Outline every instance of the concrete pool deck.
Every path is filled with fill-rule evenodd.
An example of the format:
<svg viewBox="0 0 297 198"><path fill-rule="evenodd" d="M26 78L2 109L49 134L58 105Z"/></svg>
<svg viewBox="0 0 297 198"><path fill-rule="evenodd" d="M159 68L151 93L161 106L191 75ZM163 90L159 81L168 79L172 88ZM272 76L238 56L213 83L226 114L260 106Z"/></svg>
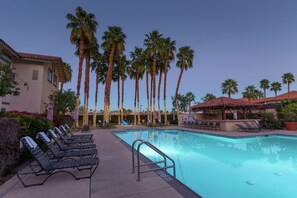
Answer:
<svg viewBox="0 0 297 198"><path fill-rule="evenodd" d="M28 188L24 188L16 176L13 177L0 187L0 198L24 198L41 197L45 198L58 197L91 197L114 198L120 197L133 198L139 197L146 198L163 198L192 197L181 192L185 189L179 189L175 190L169 182L167 182L156 173L152 172L141 174L142 182L137 182L136 174L131 174L131 150L115 136L111 133L114 131L123 131L131 129L153 129L150 127L135 126L123 127L122 126L114 129L93 129L94 139L98 149L100 162L98 167L91 180L87 179L79 180L77 181L70 176L63 173L55 175L49 179L46 183L41 186L37 186ZM196 129L170 126L168 127L157 127L155 128L168 129L179 129L205 133L235 137L266 135L276 134L291 135L297 136L297 131L289 131L281 130L257 133L211 131ZM37 177L29 178L34 181L39 181Z"/></svg>

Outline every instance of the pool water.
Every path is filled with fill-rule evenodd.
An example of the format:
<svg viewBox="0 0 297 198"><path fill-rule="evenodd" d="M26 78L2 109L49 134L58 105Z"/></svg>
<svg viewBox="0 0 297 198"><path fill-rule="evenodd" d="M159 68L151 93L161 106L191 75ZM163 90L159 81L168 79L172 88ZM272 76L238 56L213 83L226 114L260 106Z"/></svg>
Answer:
<svg viewBox="0 0 297 198"><path fill-rule="evenodd" d="M274 198L297 198L297 138L277 135L240 138L230 138L178 130L131 130L126 132L115 132L115 135L131 145L135 139L142 139L148 141L173 158L176 164L176 178L189 187L204 198L232 197L237 198L261 198L265 197ZM162 159L159 155L144 145L141 148L141 152L151 160L156 161ZM173 170L168 170L171 174Z"/></svg>

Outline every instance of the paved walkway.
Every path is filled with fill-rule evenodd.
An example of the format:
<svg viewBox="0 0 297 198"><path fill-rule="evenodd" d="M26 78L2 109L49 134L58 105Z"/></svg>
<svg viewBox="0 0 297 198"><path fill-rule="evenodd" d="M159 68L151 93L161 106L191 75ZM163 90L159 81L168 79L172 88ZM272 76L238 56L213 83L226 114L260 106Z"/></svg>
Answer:
<svg viewBox="0 0 297 198"><path fill-rule="evenodd" d="M0 187L0 198L33 198L37 197L48 198L70 197L77 198L86 198L90 197L103 198L116 198L120 197L131 198L148 198L152 197L157 198L178 198L183 197L159 176L153 172L142 174L142 182L137 182L136 174L131 174L131 151L119 141L111 132L112 130L92 130L99 154L100 163L91 180L87 179L79 180L77 181L67 174L62 173L52 176L44 185L24 188L16 176L12 178ZM38 181L39 178L34 177L27 180L28 181ZM116 130L122 130L121 128Z"/></svg>
<svg viewBox="0 0 297 198"><path fill-rule="evenodd" d="M143 174L141 183L136 181L136 175L131 173L131 151L118 139L110 132L115 131L122 131L130 129L144 129L145 127L137 126L139 127L118 127L117 129L101 130L92 130L99 153L100 163L98 168L94 174L91 180L87 179L79 180L77 181L67 174L57 174L50 178L44 185L27 188L24 188L17 178L16 175L0 187L0 198L32 198L36 197L51 198L63 197L84 198L90 197L115 198L123 197L128 198L164 198L168 197L173 198L184 197L180 194L159 176L153 172ZM199 132L222 135L233 137L252 136L257 135L278 134L293 135L297 136L297 131L275 131L256 133L211 131L196 129L172 127L163 127L161 128L181 129ZM34 178L28 178L28 181L35 181L40 178L32 177ZM190 196L184 196L185 197L192 197Z"/></svg>

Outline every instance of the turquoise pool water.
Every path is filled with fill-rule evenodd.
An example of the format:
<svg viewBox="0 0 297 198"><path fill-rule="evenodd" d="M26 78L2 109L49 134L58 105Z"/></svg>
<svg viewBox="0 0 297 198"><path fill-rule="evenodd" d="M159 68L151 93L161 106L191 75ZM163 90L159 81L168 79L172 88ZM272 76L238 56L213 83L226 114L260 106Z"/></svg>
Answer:
<svg viewBox="0 0 297 198"><path fill-rule="evenodd" d="M265 197L274 198L297 198L297 138L285 136L279 136L275 135L244 138L237 138L237 139L178 130L132 130L125 132L116 132L115 134L126 142L131 145L134 140L140 138L148 141L157 147L175 160L176 166L176 173L177 179L205 198L231 197L238 198L261 198ZM155 153L143 145L141 152L154 161L162 159Z"/></svg>

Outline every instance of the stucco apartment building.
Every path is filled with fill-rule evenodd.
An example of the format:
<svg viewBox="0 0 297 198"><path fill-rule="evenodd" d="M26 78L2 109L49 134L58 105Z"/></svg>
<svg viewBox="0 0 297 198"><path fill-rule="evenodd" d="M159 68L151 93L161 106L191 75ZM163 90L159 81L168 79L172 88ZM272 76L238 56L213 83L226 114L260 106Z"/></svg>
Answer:
<svg viewBox="0 0 297 198"><path fill-rule="evenodd" d="M17 52L0 38L0 48L2 52L0 55L0 61L11 65L13 69L14 73L13 78L18 82L18 86L20 89L20 95L16 96L8 95L4 97L0 97L0 107L1 111L25 111L33 113L44 113L46 109L46 105L49 103L48 96L54 91L58 91L59 83L65 81L65 74L63 68L62 61L61 57L33 54Z"/></svg>

